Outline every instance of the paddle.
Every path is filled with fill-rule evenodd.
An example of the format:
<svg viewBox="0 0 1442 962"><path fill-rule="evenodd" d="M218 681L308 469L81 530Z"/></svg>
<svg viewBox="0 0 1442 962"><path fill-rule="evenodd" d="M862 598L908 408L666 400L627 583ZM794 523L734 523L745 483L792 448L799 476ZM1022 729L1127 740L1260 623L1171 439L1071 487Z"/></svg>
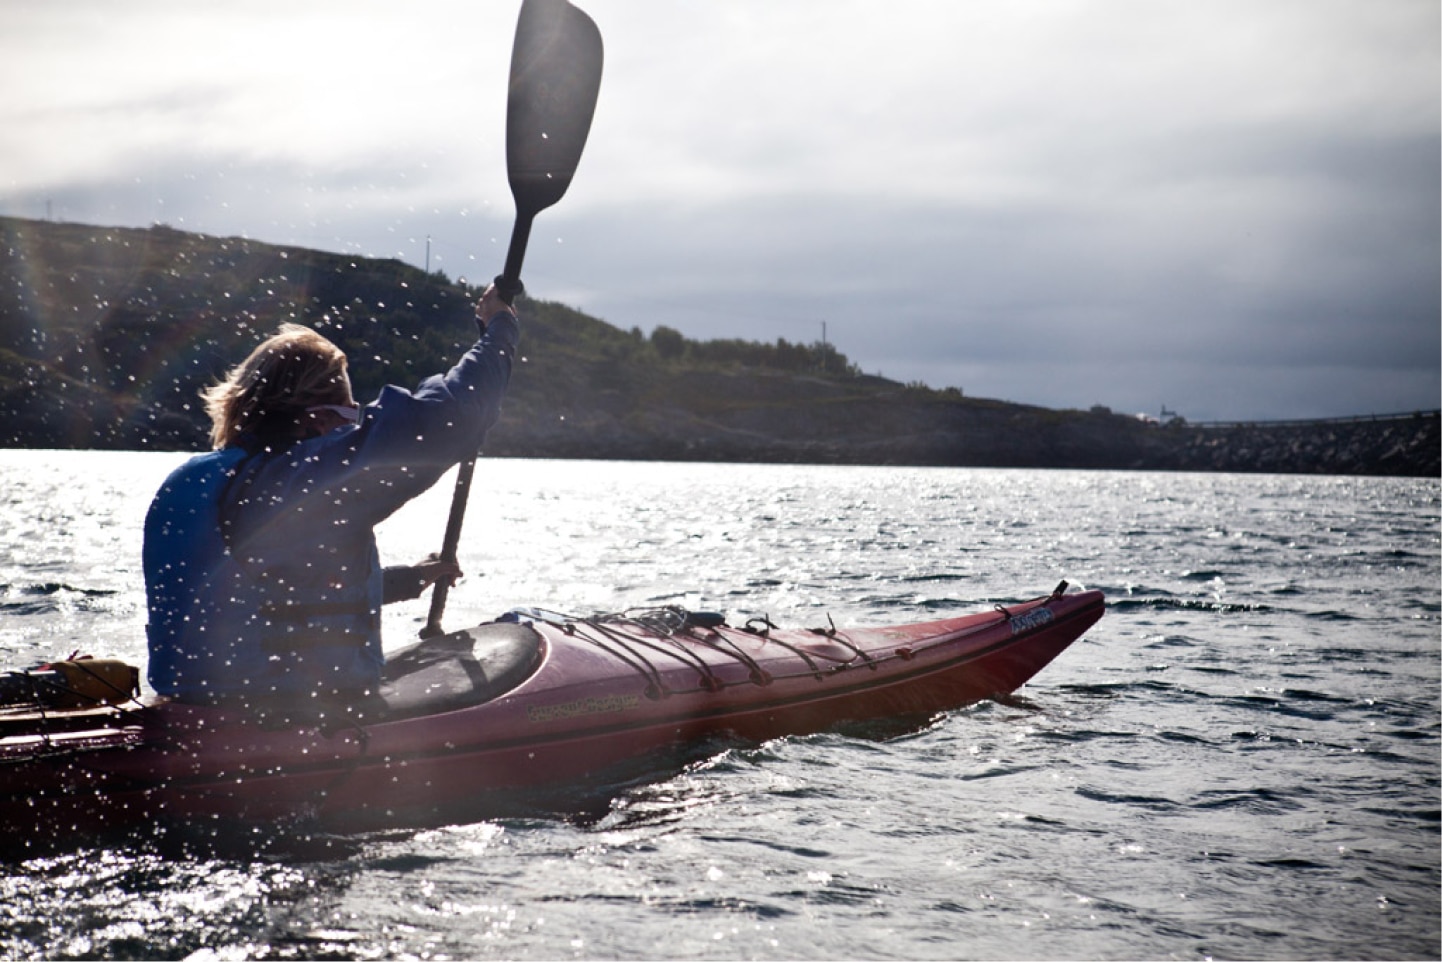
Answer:
<svg viewBox="0 0 1442 962"><path fill-rule="evenodd" d="M509 305L523 290L520 275L534 216L559 201L569 187L587 138L599 90L603 53L600 32L589 16L565 0L523 0L513 43L507 107L506 142L508 177L517 212L503 270L494 282L502 299ZM476 460L473 456L461 464L443 542L441 559L454 563ZM434 586L428 618L419 635L424 638L442 634L441 620L450 587L443 580Z"/></svg>

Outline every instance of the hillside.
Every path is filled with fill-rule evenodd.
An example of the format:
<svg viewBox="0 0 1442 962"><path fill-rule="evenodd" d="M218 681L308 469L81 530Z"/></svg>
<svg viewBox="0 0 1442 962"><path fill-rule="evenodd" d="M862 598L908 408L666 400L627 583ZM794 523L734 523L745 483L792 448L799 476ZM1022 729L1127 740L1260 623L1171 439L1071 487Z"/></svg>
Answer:
<svg viewBox="0 0 1442 962"><path fill-rule="evenodd" d="M525 300L522 354L502 420L487 442L489 456L1299 472L1438 476L1441 445L1435 411L1397 420L1206 427L1176 423L1163 427L1104 411L1061 411L973 398L863 375L831 346L688 340L670 328L623 330L557 303ZM196 450L205 447L207 424L196 393L284 321L312 324L348 352L358 398L369 398L385 382L408 386L443 367L471 341L473 290L402 263L181 232L162 226L141 230L0 218L0 446Z"/></svg>

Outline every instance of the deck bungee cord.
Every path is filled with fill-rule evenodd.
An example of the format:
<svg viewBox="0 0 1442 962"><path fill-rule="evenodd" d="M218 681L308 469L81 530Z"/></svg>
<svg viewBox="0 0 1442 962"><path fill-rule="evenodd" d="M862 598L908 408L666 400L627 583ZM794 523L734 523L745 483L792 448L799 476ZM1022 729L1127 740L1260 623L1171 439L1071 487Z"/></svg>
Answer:
<svg viewBox="0 0 1442 962"><path fill-rule="evenodd" d="M913 660L926 646L901 645L888 653L873 654L853 643L828 615L828 627L804 629L841 647L845 655L791 643L771 633L778 629L767 614L748 619L743 630L798 657L808 670L777 675L763 669L754 656L741 649L734 638L715 630L726 625L724 617L712 612L694 612L679 606L661 606L583 617L542 609L518 609L508 615L508 619L541 621L559 628L568 636L587 643L632 668L647 681L646 696L653 699L753 685L764 687L778 680L810 675L819 680L863 665L874 670L889 660ZM667 686L662 669L652 658L665 655L696 671L701 679L694 688ZM732 659L746 669L746 679L728 681L718 676L716 667L694 650L695 645ZM1011 621L1013 612L999 604L994 607L1001 621ZM1062 582L1051 597L1055 598L1066 592L1067 582ZM968 635L989 629L990 623L974 627Z"/></svg>

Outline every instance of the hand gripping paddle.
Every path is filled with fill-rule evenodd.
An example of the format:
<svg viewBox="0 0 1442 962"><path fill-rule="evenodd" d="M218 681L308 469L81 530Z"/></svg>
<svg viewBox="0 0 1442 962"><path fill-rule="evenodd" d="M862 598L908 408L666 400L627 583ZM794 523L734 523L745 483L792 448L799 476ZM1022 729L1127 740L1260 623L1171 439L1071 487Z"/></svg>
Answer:
<svg viewBox="0 0 1442 962"><path fill-rule="evenodd" d="M601 34L589 16L565 0L523 0L516 29L510 67L506 135L508 177L517 212L504 266L495 283L501 298L509 305L523 290L520 274L534 216L559 201L570 185L588 135L599 90L603 56ZM440 557L454 563L476 460L472 456L460 466ZM446 582L435 583L428 619L419 636L425 638L443 633L440 624L448 592Z"/></svg>

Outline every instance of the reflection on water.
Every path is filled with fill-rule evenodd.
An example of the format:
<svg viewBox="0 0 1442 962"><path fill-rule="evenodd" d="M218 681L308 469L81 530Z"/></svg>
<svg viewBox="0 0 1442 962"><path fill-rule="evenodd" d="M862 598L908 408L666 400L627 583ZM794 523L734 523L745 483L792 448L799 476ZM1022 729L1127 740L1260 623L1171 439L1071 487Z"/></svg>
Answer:
<svg viewBox="0 0 1442 962"><path fill-rule="evenodd" d="M1109 615L1015 698L903 725L708 748L694 764L596 799L580 791L564 806L428 829L347 836L180 828L64 844L46 854L0 864L0 954L8 957L411 958L916 958L1437 957L1438 947L1439 483L1434 480L483 461L460 560L469 575L451 595L445 622L456 628L522 604L580 613L676 603L789 625L882 624L968 611L1039 595L1063 578L1108 592ZM138 532L149 494L179 458L174 455L0 451L0 656L12 667L82 650L144 659ZM451 494L445 483L381 528L386 560L411 561L437 548ZM386 612L387 646L407 644L425 620L423 602Z"/></svg>

